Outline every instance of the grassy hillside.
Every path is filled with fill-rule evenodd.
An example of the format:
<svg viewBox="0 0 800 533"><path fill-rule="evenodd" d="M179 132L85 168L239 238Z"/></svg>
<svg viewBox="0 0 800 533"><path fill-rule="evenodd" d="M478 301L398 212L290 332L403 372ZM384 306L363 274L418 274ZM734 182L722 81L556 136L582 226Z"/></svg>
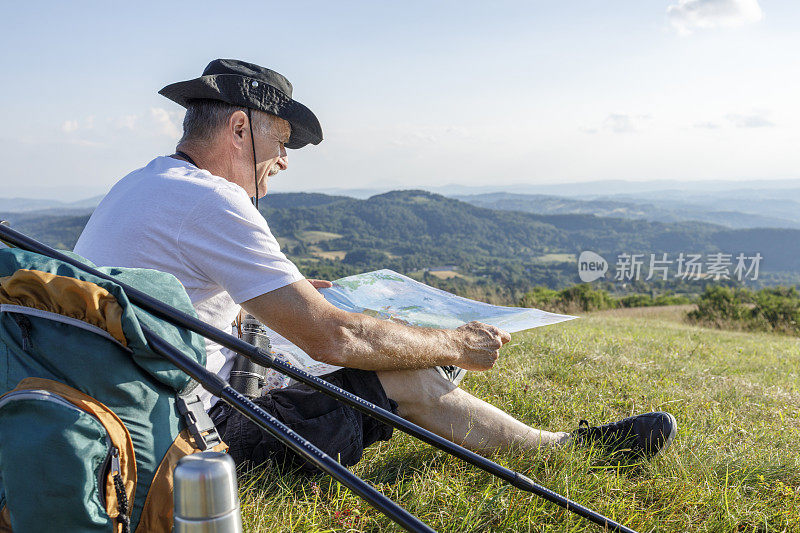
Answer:
<svg viewBox="0 0 800 533"><path fill-rule="evenodd" d="M538 427L554 430L573 429L582 417L595 424L650 410L670 410L679 422L679 433L671 450L651 463L624 470L606 467L598 456L581 449L544 450L536 454L502 454L495 459L530 476L537 481L639 531L680 532L733 532L800 531L800 339L785 336L700 329L682 322L686 308L599 312L572 322L515 335L495 369L485 374L470 373L462 387ZM533 496L521 492L404 435L396 434L391 442L372 447L354 471L441 532L511 531L592 532L600 529ZM398 529L359 499L324 477L305 477L263 469L242 480L242 501L247 531L378 531Z"/></svg>

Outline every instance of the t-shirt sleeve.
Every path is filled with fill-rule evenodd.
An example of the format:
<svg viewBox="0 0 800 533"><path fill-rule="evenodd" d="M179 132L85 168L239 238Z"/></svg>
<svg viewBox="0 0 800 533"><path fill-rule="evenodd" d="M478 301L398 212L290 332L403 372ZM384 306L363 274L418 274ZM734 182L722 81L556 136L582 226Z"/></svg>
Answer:
<svg viewBox="0 0 800 533"><path fill-rule="evenodd" d="M220 187L206 194L187 215L178 231L177 245L180 258L184 265L222 287L237 304L287 285L305 279L298 269L282 252L266 221L249 201L244 192L233 190L234 185Z"/></svg>

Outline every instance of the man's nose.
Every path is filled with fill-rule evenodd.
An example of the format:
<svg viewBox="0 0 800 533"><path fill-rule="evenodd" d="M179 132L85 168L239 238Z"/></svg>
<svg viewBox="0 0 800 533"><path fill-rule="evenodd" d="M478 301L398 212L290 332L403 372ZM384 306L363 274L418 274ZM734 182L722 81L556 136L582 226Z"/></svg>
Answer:
<svg viewBox="0 0 800 533"><path fill-rule="evenodd" d="M288 157L284 149L282 149L282 153L280 157L278 158L277 163L281 168L281 170L286 170L288 167Z"/></svg>

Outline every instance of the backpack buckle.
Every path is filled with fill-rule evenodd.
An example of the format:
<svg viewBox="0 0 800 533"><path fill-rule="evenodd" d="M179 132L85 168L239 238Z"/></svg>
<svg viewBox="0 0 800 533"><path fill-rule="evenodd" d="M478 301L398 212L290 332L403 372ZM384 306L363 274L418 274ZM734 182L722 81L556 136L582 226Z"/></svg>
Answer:
<svg viewBox="0 0 800 533"><path fill-rule="evenodd" d="M202 451L212 448L222 442L214 424L205 410L201 401L199 395L190 393L185 396L178 395L176 399L177 408L184 421L198 448Z"/></svg>

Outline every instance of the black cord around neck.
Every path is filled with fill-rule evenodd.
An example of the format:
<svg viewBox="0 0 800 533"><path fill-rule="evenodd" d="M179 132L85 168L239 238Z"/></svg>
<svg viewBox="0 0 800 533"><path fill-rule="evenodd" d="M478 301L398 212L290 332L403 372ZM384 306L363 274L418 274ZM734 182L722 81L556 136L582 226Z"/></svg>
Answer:
<svg viewBox="0 0 800 533"><path fill-rule="evenodd" d="M176 149L175 154L176 155L177 155L184 159L191 164L198 168L200 167L195 163L195 162L189 155L182 151Z"/></svg>
<svg viewBox="0 0 800 533"><path fill-rule="evenodd" d="M249 126L251 138L251 142L253 155L254 172L255 192L255 196L252 202L258 211L258 202L259 198L258 189L257 167L254 140L252 121L252 116L250 108L247 108Z"/></svg>

